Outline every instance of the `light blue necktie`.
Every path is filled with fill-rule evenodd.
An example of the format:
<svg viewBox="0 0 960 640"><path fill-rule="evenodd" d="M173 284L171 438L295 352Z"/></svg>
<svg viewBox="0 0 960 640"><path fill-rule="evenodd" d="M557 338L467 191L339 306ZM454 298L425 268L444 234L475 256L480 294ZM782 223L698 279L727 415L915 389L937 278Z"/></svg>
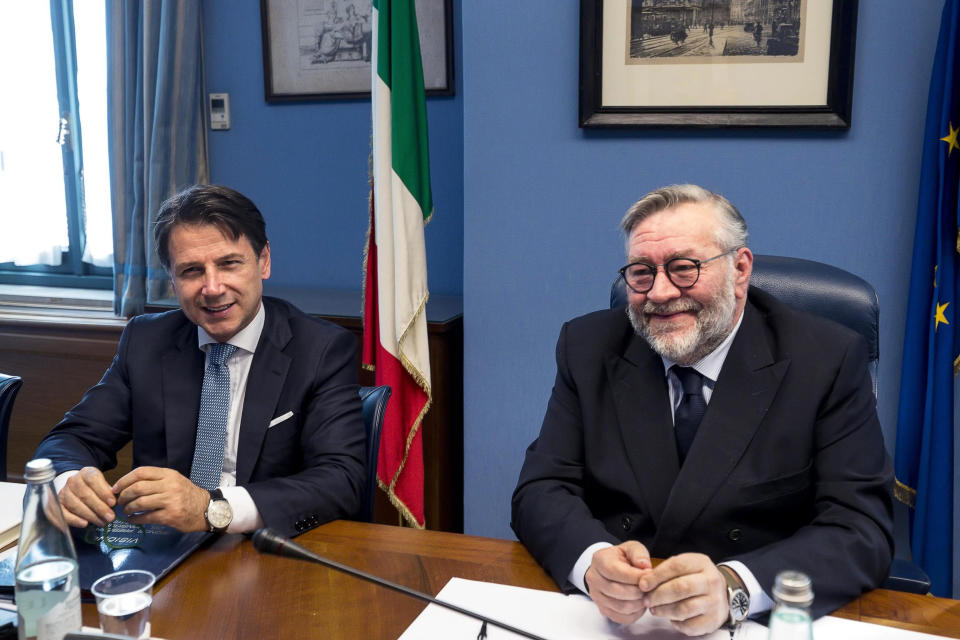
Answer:
<svg viewBox="0 0 960 640"><path fill-rule="evenodd" d="M203 381L194 455L191 467L190 480L199 487L213 489L219 486L224 456L227 424L230 402L230 375L226 362L238 347L225 343L214 343L210 346L208 359Z"/></svg>

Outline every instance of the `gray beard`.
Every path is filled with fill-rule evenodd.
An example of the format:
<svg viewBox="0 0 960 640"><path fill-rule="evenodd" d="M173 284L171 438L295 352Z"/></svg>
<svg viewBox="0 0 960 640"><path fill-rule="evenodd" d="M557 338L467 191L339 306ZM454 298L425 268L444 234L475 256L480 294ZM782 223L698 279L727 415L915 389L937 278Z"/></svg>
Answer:
<svg viewBox="0 0 960 640"><path fill-rule="evenodd" d="M627 304L627 314L636 334L642 337L655 352L681 365L692 365L713 351L731 333L736 305L736 298L734 290L735 272L731 267L728 277L717 294L706 305L686 297L663 304L658 304L648 301L641 305ZM649 326L648 314L676 313L682 311L692 311L697 314L694 327L682 333L664 331L655 333Z"/></svg>

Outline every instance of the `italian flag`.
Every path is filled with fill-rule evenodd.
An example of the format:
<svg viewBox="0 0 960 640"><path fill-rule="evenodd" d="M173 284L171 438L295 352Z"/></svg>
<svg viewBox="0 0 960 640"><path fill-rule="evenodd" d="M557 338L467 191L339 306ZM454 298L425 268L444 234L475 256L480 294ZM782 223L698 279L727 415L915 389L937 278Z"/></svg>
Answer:
<svg viewBox="0 0 960 640"><path fill-rule="evenodd" d="M426 110L417 23L413 0L373 0L372 115L372 191L365 265L363 363L368 368L374 368L376 385L390 385L393 393L386 410L379 452L378 483L409 525L424 528L423 469L421 422L432 401L425 307L428 297L424 228L433 211L429 169Z"/></svg>

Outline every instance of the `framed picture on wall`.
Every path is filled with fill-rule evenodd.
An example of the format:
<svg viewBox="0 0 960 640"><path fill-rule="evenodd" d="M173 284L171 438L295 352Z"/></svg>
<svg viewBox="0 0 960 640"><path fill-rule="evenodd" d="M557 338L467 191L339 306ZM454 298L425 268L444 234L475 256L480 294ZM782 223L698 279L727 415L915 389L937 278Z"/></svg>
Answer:
<svg viewBox="0 0 960 640"><path fill-rule="evenodd" d="M370 97L372 41L372 0L261 0L261 17L265 94L266 102L277 102ZM427 95L454 95L452 0L417 0L416 7L425 85Z"/></svg>
<svg viewBox="0 0 960 640"><path fill-rule="evenodd" d="M581 0L580 85L579 124L583 127L791 127L850 128L852 102L857 0Z"/></svg>

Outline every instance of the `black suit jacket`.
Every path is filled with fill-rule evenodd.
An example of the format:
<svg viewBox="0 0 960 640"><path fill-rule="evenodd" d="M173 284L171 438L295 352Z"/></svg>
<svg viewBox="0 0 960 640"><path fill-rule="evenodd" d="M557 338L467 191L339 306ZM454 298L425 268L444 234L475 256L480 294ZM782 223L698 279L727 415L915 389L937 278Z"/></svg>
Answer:
<svg viewBox="0 0 960 640"><path fill-rule="evenodd" d="M357 383L356 340L347 330L306 315L285 301L264 297L265 323L251 364L242 413L237 456L237 484L248 490L266 525L289 537L335 518L353 516L359 509L365 478L365 436ZM88 392L41 443L35 456L51 458L58 473L91 465L105 470L116 466L116 454L128 441L133 440L133 466L157 466L171 468L188 477L193 456L204 367L204 353L198 348L197 327L179 310L133 318L124 330L114 360L100 382ZM269 421L292 410L294 416L268 429Z"/></svg>
<svg viewBox="0 0 960 640"><path fill-rule="evenodd" d="M512 528L563 589L573 590L566 578L580 554L594 542L639 539L656 558L692 551L708 554L714 561L742 560L769 594L777 571L796 568L811 576L815 593L814 614L823 615L883 581L892 559L892 468L883 444L862 338L838 324L793 310L762 291L750 288L743 322L730 348L697 435L683 467L679 468L663 362L633 330L623 308L597 312L564 324L557 346L557 376L539 437L529 446L513 500Z"/></svg>

